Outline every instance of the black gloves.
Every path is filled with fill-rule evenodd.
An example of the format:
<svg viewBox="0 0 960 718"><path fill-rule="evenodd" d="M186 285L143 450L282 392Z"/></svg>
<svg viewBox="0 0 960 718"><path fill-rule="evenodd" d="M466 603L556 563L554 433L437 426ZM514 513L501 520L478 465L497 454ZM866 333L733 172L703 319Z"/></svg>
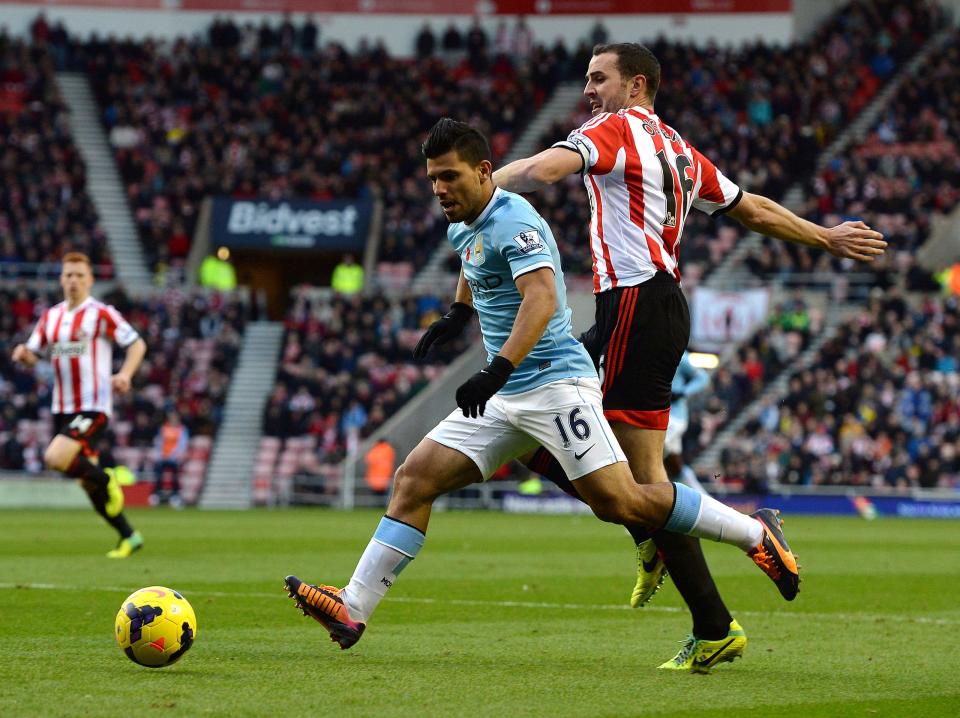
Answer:
<svg viewBox="0 0 960 718"><path fill-rule="evenodd" d="M497 355L493 359L488 366L475 374L457 389L456 396L456 403L463 412L464 417L472 417L483 416L486 402L504 386L515 368L509 360Z"/></svg>
<svg viewBox="0 0 960 718"><path fill-rule="evenodd" d="M434 344L442 345L456 338L461 334L473 315L474 311L470 306L464 303L456 302L452 304L449 312L431 325L420 339L413 352L413 357L418 360L424 358Z"/></svg>

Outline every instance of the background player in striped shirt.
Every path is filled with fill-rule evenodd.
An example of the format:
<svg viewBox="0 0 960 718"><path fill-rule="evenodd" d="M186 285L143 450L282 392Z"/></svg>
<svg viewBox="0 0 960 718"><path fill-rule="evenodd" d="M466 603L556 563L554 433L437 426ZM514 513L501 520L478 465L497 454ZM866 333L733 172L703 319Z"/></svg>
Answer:
<svg viewBox="0 0 960 718"><path fill-rule="evenodd" d="M83 253L71 252L64 256L60 282L66 300L45 311L26 343L15 346L11 358L30 367L36 364L40 351L49 350L54 372L52 403L55 434L43 455L46 466L80 481L95 509L121 535L117 547L106 555L111 558L126 558L143 545L143 537L131 527L123 511L123 492L112 471L99 466L95 445L105 430L112 411L112 392L123 394L130 390L132 377L145 356L146 344L129 323L113 308L91 297L90 292L94 281L91 260ZM127 348L122 368L112 375L112 342Z"/></svg>
<svg viewBox="0 0 960 718"><path fill-rule="evenodd" d="M772 237L826 250L836 256L868 261L884 253L883 237L858 220L827 229L804 220L770 199L742 191L653 111L660 76L660 64L648 48L634 42L596 46L587 71L585 93L594 117L563 140L538 155L511 163L493 173L496 186L515 192L535 191L575 173L582 174L591 205L589 236L593 255L596 326L586 334L603 382L604 410L628 458L635 479L643 484L669 481L663 465L664 434L668 422L672 380L689 339L689 311L680 287L679 252L685 218L691 207L712 214L726 213L749 229ZM747 640L721 600L696 539L656 531L651 542L639 526L630 529L638 545L638 591L649 599L661 579L665 565L693 614L693 635L678 655L661 668L688 669L708 655L714 663L741 655ZM540 455L531 462L531 468L563 481L559 466Z"/></svg>

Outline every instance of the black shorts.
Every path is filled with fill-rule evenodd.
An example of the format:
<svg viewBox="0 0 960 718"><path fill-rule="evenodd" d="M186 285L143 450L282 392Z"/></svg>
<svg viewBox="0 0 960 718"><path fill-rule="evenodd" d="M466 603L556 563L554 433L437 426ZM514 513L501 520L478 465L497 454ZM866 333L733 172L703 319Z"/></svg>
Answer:
<svg viewBox="0 0 960 718"><path fill-rule="evenodd" d="M689 309L681 288L669 274L658 272L654 277L641 285L616 288L596 295L596 325L580 336L597 367L602 386L604 414L608 420L623 422L647 429L665 430L668 422L673 379L689 341L690 329Z"/></svg>
<svg viewBox="0 0 960 718"><path fill-rule="evenodd" d="M85 457L96 457L98 453L96 446L107 427L108 419L106 414L98 412L82 412L67 414L53 414L54 432L80 442L82 453Z"/></svg>

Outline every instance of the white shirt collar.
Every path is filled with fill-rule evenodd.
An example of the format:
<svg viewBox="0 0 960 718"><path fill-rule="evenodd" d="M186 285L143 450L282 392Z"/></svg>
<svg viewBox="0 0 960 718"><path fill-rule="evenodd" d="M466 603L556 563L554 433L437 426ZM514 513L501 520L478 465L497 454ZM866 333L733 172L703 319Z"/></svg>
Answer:
<svg viewBox="0 0 960 718"><path fill-rule="evenodd" d="M484 209L472 223L463 223L469 229L473 229L480 225L485 220L492 210L493 207L496 202L503 193L502 189L498 187L495 187L490 199Z"/></svg>
<svg viewBox="0 0 960 718"><path fill-rule="evenodd" d="M93 300L92 296L88 295L88 297L75 307L72 309L70 308L68 300L64 299L64 304L66 312L75 312L84 307Z"/></svg>

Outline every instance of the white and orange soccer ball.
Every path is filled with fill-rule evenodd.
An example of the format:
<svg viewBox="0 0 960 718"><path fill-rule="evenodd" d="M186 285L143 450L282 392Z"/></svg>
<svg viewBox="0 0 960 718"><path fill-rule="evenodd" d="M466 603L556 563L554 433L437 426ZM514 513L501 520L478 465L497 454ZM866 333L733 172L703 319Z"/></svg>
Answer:
<svg viewBox="0 0 960 718"><path fill-rule="evenodd" d="M154 668L170 665L179 660L191 647L197 636L197 622L194 610L187 600L177 591L162 586L152 586L137 590L126 598L118 611L115 622L115 637L120 647L128 658L139 665Z"/></svg>

